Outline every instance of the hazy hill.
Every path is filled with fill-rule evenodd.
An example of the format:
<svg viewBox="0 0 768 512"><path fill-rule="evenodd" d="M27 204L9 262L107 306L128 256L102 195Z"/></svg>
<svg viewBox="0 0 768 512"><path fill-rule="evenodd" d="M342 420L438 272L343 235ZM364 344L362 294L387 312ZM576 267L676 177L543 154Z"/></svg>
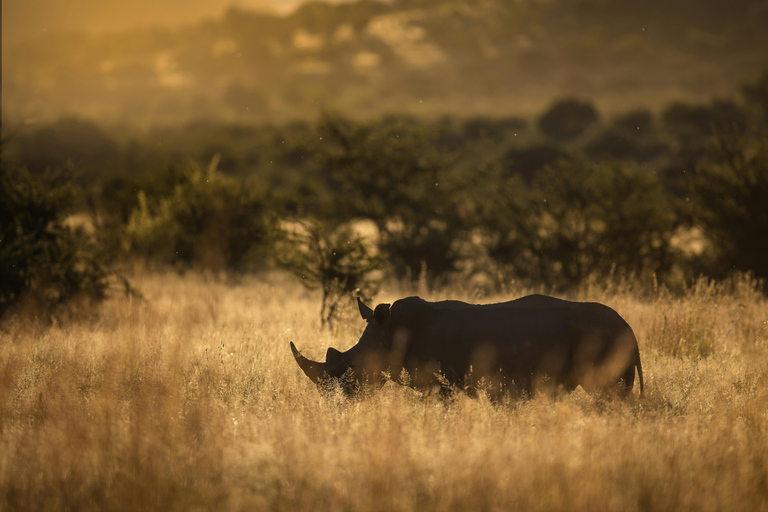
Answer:
<svg viewBox="0 0 768 512"><path fill-rule="evenodd" d="M487 0L467 2L401 0L387 4L369 1L341 5L307 4L289 16L281 17L231 9L224 17L181 29L132 31L114 35L54 35L17 44L3 51L3 115L6 121L42 121L70 113L108 122L171 123L206 117L244 121L280 120L314 116L321 108L341 110L352 116L367 116L392 110L430 116L443 114L528 114L538 112L555 97L576 95L594 100L603 110L621 110L640 104L656 107L673 99L708 100L714 95L732 95L738 85L768 66L768 8L764 0L706 1L683 0L634 2L602 0Z"/></svg>

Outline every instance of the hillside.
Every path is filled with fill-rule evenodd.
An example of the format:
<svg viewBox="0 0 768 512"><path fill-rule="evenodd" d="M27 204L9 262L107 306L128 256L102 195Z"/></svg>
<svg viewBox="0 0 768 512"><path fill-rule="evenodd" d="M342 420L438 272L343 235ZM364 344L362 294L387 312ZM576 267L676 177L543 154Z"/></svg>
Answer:
<svg viewBox="0 0 768 512"><path fill-rule="evenodd" d="M313 117L320 109L339 110L358 118L393 111L422 115L529 114L538 112L555 97L575 95L593 100L603 110L620 110L641 104L655 108L674 99L708 100L713 96L734 94L739 84L768 66L768 35L761 27L768 25L768 8L759 0L740 0L723 7L721 2L653 1L640 4L599 0L504 1L460 2L404 0L387 4L369 1L337 5L307 4L286 17L230 9L222 18L178 29L145 29L109 35L55 34L3 49L3 113L5 120L46 121L69 113L101 121L170 124L201 118L257 122Z"/></svg>

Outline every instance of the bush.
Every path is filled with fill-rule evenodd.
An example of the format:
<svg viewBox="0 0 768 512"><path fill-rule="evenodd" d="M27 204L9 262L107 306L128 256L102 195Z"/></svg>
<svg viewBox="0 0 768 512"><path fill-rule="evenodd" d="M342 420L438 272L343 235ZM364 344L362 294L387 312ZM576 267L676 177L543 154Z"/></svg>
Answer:
<svg viewBox="0 0 768 512"><path fill-rule="evenodd" d="M742 88L742 92L745 98L762 116L762 121L768 126L768 68L760 76L760 77L749 83L744 84Z"/></svg>
<svg viewBox="0 0 768 512"><path fill-rule="evenodd" d="M86 299L97 303L104 298L109 287L109 279L112 274L103 261L99 248L83 227L74 228L66 224L67 216L72 213L77 191L73 185L49 174L33 178L26 170L10 170L4 164L0 170L0 316L16 307L28 307L33 314L45 316L53 314L63 305L75 299Z"/></svg>
<svg viewBox="0 0 768 512"><path fill-rule="evenodd" d="M768 166L768 140L764 137L749 137L740 132L731 132L727 134L720 133L713 144L710 157L702 161L697 168L690 190L695 209L694 222L702 228L717 252L715 267L706 269L710 275L721 277L735 270L752 271L757 279L768 279Z"/></svg>
<svg viewBox="0 0 768 512"><path fill-rule="evenodd" d="M484 117L475 117L465 120L462 124L462 134L464 140L473 141L486 140L496 142L501 142L508 137L510 133L519 133L527 131L527 123L525 119L519 118L503 118L495 119Z"/></svg>
<svg viewBox="0 0 768 512"><path fill-rule="evenodd" d="M709 105L691 105L679 102L670 104L662 113L661 119L665 129L678 144L677 152L682 159L691 166L699 159L705 156L707 144L713 137L716 132L746 129L750 119L741 108L732 102L715 100Z"/></svg>
<svg viewBox="0 0 768 512"><path fill-rule="evenodd" d="M639 108L619 115L613 119L613 123L614 127L627 132L639 132L645 135L651 133L654 129L654 120L653 115L650 110L643 108Z"/></svg>
<svg viewBox="0 0 768 512"><path fill-rule="evenodd" d="M591 275L606 276L616 270L637 273L667 271L671 265L670 239L675 219L668 197L654 174L634 167L566 163L545 169L529 188L518 179L507 180L493 192L486 193L483 225L487 236L489 254L498 264L509 269L512 274L529 282L562 288L575 285Z"/></svg>
<svg viewBox="0 0 768 512"><path fill-rule="evenodd" d="M376 273L384 268L385 263L381 256L374 254L365 239L348 225L344 225L334 228L316 221L295 221L283 228L276 243L275 254L278 264L298 277L307 289L322 289L321 321L323 325L332 326L342 300L355 295L365 301L370 301L377 292L382 275Z"/></svg>
<svg viewBox="0 0 768 512"><path fill-rule="evenodd" d="M613 127L605 130L596 136L586 145L585 150L586 155L594 159L622 160L643 163L651 161L661 156L667 151L667 147L657 140L639 131L634 132L617 127Z"/></svg>
<svg viewBox="0 0 768 512"><path fill-rule="evenodd" d="M554 103L539 119L539 128L546 135L559 142L566 142L576 138L582 134L600 118L594 106L590 103L576 99L564 99Z"/></svg>
<svg viewBox="0 0 768 512"><path fill-rule="evenodd" d="M454 268L459 256L452 246L460 231L453 202L459 191L454 188L448 175L446 158L435 150L430 141L431 133L406 119L386 119L379 123L354 123L326 114L317 124L318 146L314 149L317 168L325 189L344 200L330 200L323 213L326 217L342 223L354 218L371 220L378 227L380 252L386 256L397 278L415 278L426 265L428 281L434 282Z"/></svg>
<svg viewBox="0 0 768 512"><path fill-rule="evenodd" d="M261 261L256 252L264 247L268 234L270 223L267 216L263 197L254 191L244 187L235 179L219 175L216 171L217 159L214 159L206 171L196 168L186 169L169 194L156 197L148 196L143 190L139 194L138 206L131 215L126 231L131 252L180 269L195 267L216 270L228 269L241 271L251 269Z"/></svg>
<svg viewBox="0 0 768 512"><path fill-rule="evenodd" d="M571 156L566 152L556 147L544 145L538 145L521 148L513 148L506 152L502 159L502 164L505 170L509 174L519 174L527 183L531 183L537 173L541 172L547 167L553 165L562 160L566 161L571 160Z"/></svg>

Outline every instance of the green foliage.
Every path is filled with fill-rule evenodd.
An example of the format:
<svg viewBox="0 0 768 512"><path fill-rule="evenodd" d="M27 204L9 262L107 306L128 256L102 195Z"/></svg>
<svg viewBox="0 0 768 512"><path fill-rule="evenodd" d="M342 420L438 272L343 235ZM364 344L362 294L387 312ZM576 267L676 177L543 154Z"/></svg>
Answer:
<svg viewBox="0 0 768 512"><path fill-rule="evenodd" d="M458 255L452 246L461 229L454 215L453 201L455 197L447 171L447 156L437 152L431 142L430 133L417 123L410 122L406 119L391 118L380 123L354 123L329 115L324 115L317 125L318 141L315 153L319 174L328 190L333 192L332 202L326 206L329 217L343 221L354 218L371 220L378 227L380 251L385 255L398 278L416 277L425 264L431 280L442 276L454 268Z"/></svg>
<svg viewBox="0 0 768 512"><path fill-rule="evenodd" d="M654 174L633 167L570 163L546 168L529 187L517 177L501 180L493 178L493 169L482 179L501 184L496 191L488 190L484 193L480 213L487 238L489 255L514 275L527 281L557 287L572 286L595 274L605 276L617 269L638 272L663 272L671 265L670 236L675 220L668 198Z"/></svg>
<svg viewBox="0 0 768 512"><path fill-rule="evenodd" d="M4 165L0 168L0 315L15 307L29 308L32 314L44 316L54 313L61 306L74 299L83 299L98 302L104 298L109 286L110 271L102 260L99 248L83 227L72 227L67 224L67 217L71 213L77 192L74 186L56 179L50 174L34 177L25 170L12 170Z"/></svg>
<svg viewBox="0 0 768 512"><path fill-rule="evenodd" d="M745 112L737 105L730 101L716 100L708 105L694 105L682 103L672 103L662 112L661 119L665 129L669 133L679 146L677 150L681 158L693 163L705 154L706 145L716 131L743 129L747 126L749 120Z"/></svg>
<svg viewBox="0 0 768 512"><path fill-rule="evenodd" d="M755 138L747 137L743 132L719 133L712 147L711 156L698 167L691 185L696 210L694 221L704 229L717 253L716 267L708 269L713 275L721 276L734 270L752 271L758 279L768 279L768 139L765 135Z"/></svg>
<svg viewBox="0 0 768 512"><path fill-rule="evenodd" d="M373 250L362 236L354 231L350 225L343 225L335 228L316 221L298 221L283 228L276 244L275 253L278 264L298 277L304 286L310 289L322 289L321 321L323 325L332 326L341 301L352 296L357 296L366 301L370 301L377 292L382 276L379 271L385 268L385 260Z"/></svg>
<svg viewBox="0 0 768 512"><path fill-rule="evenodd" d="M539 127L542 132L551 138L559 142L566 142L574 139L582 134L600 118L593 104L577 99L564 99L556 102L538 119Z"/></svg>
<svg viewBox="0 0 768 512"><path fill-rule="evenodd" d="M762 114L763 122L768 126L768 70L766 70L755 80L742 86L742 91L747 101L757 109Z"/></svg>
<svg viewBox="0 0 768 512"><path fill-rule="evenodd" d="M251 189L243 186L237 180L220 175L216 170L217 159L213 159L206 171L196 168L187 169L175 184L170 192L154 197L139 191L138 206L131 215L126 230L131 252L164 264L169 264L181 269L192 267L212 269L247 270L260 262L256 251L262 249L268 235L270 222L267 218L263 196Z"/></svg>
<svg viewBox="0 0 768 512"><path fill-rule="evenodd" d="M529 129L525 120L513 117L423 118L400 114L360 121L325 113L313 124L302 121L277 126L202 121L150 129L143 140L128 138L123 148L111 141L126 140L88 123L66 121L23 129L3 157L45 167L69 169L79 162L81 177L103 168L90 188L100 244L114 254L120 251L179 268L255 270L266 255L274 218L316 219L326 241L337 236L335 228L369 221L375 225L370 241L394 278L441 286L460 274L511 275L535 286L570 287L590 276L600 279L609 274L654 276L678 290L696 274L722 277L734 271L752 271L761 279L768 274L765 264L766 140L760 120L765 78L744 86L745 104L722 99L703 104L673 103L657 119L649 109L636 108L602 123L593 104L571 99L557 101L537 119L542 133ZM305 24L317 13L317 34L335 38L331 25L319 21L335 9L307 6ZM246 184L256 177L269 196L262 195ZM50 146L37 155L30 141ZM351 25L365 20L349 12ZM196 167L212 160L207 171ZM106 165L117 157L118 166Z"/></svg>
<svg viewBox="0 0 768 512"><path fill-rule="evenodd" d="M510 132L517 133L526 132L528 124L525 119L516 117L508 118L493 119L485 117L473 117L465 121L462 125L462 138L469 141L482 140L490 140L498 143L504 141Z"/></svg>
<svg viewBox="0 0 768 512"><path fill-rule="evenodd" d="M524 179L526 183L530 183L538 173L542 172L546 167L551 166L562 160L570 160L571 156L563 150L555 146L547 145L535 145L522 148L515 148L511 149L505 153L501 161L506 173L511 174L518 174Z"/></svg>
<svg viewBox="0 0 768 512"><path fill-rule="evenodd" d="M668 153L668 148L649 132L635 128L631 129L620 124L603 131L592 139L585 147L585 153L591 158L599 160L618 160L643 163L652 161Z"/></svg>
<svg viewBox="0 0 768 512"><path fill-rule="evenodd" d="M613 121L613 127L629 132L633 132L637 131L646 134L653 131L655 127L653 115L651 111L645 108L640 108L626 112L615 117Z"/></svg>

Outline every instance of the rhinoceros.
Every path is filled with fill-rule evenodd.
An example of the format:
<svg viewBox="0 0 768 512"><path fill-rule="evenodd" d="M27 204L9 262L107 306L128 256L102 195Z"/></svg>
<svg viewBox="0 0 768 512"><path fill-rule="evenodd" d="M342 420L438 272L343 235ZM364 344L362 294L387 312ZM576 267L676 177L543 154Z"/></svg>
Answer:
<svg viewBox="0 0 768 512"><path fill-rule="evenodd" d="M415 389L464 389L474 393L481 389L494 399L507 392L525 399L539 392L547 394L574 390L578 385L588 392L615 388L622 397L632 391L636 367L642 396L644 386L638 343L628 323L611 308L600 303L568 301L543 295L531 295L504 303L477 305L456 301L429 302L417 297L409 297L371 309L358 298L359 312L368 324L357 344L345 352L328 347L324 364L307 359L290 343L293 356L305 374L318 386L338 378L346 392L356 389L362 381L379 382L386 374Z"/></svg>

